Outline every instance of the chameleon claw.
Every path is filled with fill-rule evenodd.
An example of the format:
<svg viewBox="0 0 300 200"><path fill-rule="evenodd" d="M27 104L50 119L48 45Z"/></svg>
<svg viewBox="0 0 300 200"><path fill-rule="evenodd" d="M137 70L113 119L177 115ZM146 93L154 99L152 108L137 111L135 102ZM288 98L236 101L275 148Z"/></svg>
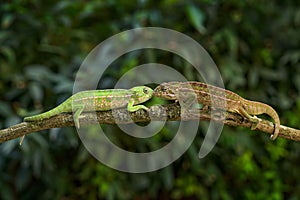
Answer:
<svg viewBox="0 0 300 200"><path fill-rule="evenodd" d="M141 108L149 112L150 109L148 107L144 106L145 107Z"/></svg>
<svg viewBox="0 0 300 200"><path fill-rule="evenodd" d="M257 128L258 124L259 123L252 123L251 128L251 130L255 130Z"/></svg>
<svg viewBox="0 0 300 200"><path fill-rule="evenodd" d="M251 116L252 125L251 126L251 130L255 130L260 122L263 121L261 119L256 117L257 116L253 116L252 118Z"/></svg>

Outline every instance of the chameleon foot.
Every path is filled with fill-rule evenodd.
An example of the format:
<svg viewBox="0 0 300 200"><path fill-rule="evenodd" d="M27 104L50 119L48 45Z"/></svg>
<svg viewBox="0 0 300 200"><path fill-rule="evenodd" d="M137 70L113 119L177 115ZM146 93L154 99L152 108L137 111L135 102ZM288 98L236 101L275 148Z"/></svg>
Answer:
<svg viewBox="0 0 300 200"><path fill-rule="evenodd" d="M255 115L253 116L250 115L247 111L242 108L239 108L237 111L237 112L248 119L248 120L252 122L251 129L251 130L255 130L256 129L258 125L261 120L262 119L257 118Z"/></svg>
<svg viewBox="0 0 300 200"><path fill-rule="evenodd" d="M252 121L251 130L255 130L260 122L262 120L260 119L255 116L254 116L250 118L251 123Z"/></svg>
<svg viewBox="0 0 300 200"><path fill-rule="evenodd" d="M84 109L84 105L77 105L76 107L74 106L75 111L74 112L73 117L75 125L78 129L80 128L79 117L82 112Z"/></svg>

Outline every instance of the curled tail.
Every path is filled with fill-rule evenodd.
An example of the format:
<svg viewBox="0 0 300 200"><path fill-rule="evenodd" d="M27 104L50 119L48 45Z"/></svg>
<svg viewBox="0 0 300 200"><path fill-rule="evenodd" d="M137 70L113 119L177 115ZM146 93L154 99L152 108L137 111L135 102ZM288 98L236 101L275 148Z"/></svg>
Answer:
<svg viewBox="0 0 300 200"><path fill-rule="evenodd" d="M266 110L266 114L267 114L274 120L275 124L274 131L272 135L271 134L271 139L274 140L278 137L280 128L280 119L277 113L271 106L267 105L265 106L267 106Z"/></svg>
<svg viewBox="0 0 300 200"><path fill-rule="evenodd" d="M272 107L267 104L266 104L259 102L257 103L259 103L261 108L263 108L263 113L264 113L270 116L274 121L274 125L275 125L273 134L272 134L270 138L273 140L274 140L278 137L280 128L280 119L277 113Z"/></svg>
<svg viewBox="0 0 300 200"><path fill-rule="evenodd" d="M59 114L65 112L71 112L72 110L72 105L68 102L71 102L67 100L58 106L44 113L32 116L26 117L24 119L25 122L36 121L40 121L44 119L47 119L51 117Z"/></svg>
<svg viewBox="0 0 300 200"><path fill-rule="evenodd" d="M250 114L255 115L266 114L270 116L274 121L274 125L275 124L273 135L272 133L271 138L273 140L275 140L279 134L280 126L280 119L277 113L272 107L267 104L266 104L259 102L247 100L243 99L245 108L246 106L246 111Z"/></svg>

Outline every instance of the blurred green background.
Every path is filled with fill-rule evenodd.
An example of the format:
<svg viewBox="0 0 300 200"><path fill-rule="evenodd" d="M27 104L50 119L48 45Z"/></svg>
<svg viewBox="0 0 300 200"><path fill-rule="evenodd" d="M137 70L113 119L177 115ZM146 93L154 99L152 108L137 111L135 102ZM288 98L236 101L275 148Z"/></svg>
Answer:
<svg viewBox="0 0 300 200"><path fill-rule="evenodd" d="M72 94L75 75L82 61L95 46L112 35L131 28L153 26L168 28L184 33L200 43L210 54L218 66L223 78L226 88L235 92L246 98L265 102L273 106L278 112L283 124L300 129L300 100L299 96L300 86L300 1L265 1L251 0L247 1L231 0L223 1L219 0L185 1L172 0L152 1L145 0L133 1L121 0L93 1L77 0L45 1L35 0L29 1L23 0L5 1L1 0L0 5L0 127L4 128L21 122L23 117L47 110L56 106ZM201 122L198 134L193 144L184 155L170 166L155 172L140 174L131 174L116 171L100 163L87 152L79 139L74 127L55 129L33 133L27 136L22 146L18 145L19 139L0 144L0 199L136 199L300 199L300 169L300 144L280 138L271 142L268 135L244 128L224 127L221 137L213 151L205 159L198 160L198 154L208 122ZM111 68L102 84L103 88L111 88L122 74L140 64L146 63L152 60L172 66L191 80L198 80L191 69L178 57L158 51L150 54L147 50L140 53L121 56L118 61L118 70ZM132 142L113 126L106 128L116 140L126 144L133 150L142 149L149 144L142 142ZM159 146L171 140L166 129L151 145Z"/></svg>

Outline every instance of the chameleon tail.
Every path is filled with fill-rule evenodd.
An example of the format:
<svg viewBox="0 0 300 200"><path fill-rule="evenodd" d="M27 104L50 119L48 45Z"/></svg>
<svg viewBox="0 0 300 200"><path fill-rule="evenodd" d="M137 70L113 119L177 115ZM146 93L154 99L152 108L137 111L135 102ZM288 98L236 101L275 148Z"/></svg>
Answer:
<svg viewBox="0 0 300 200"><path fill-rule="evenodd" d="M25 122L36 121L40 121L44 119L47 119L51 117L59 114L65 112L71 112L72 110L72 105L69 103L72 101L68 100L58 106L44 113L32 116L26 117L24 119Z"/></svg>
<svg viewBox="0 0 300 200"><path fill-rule="evenodd" d="M276 111L270 106L266 104L264 104L265 112L268 115L274 120L275 128L274 126L274 131L270 138L273 140L274 140L278 137L280 128L280 119Z"/></svg>
<svg viewBox="0 0 300 200"><path fill-rule="evenodd" d="M276 111L271 107L269 108L270 114L268 114L272 117L275 123L274 133L271 135L271 139L274 140L278 137L280 128L280 119Z"/></svg>
<svg viewBox="0 0 300 200"><path fill-rule="evenodd" d="M273 135L272 133L271 138L273 140L275 140L279 134L280 126L280 119L276 111L270 106L266 104L259 102L247 100L243 99L244 105L245 107L246 105L246 110L249 114L254 115L266 114L270 116L274 121L274 125L275 124Z"/></svg>

